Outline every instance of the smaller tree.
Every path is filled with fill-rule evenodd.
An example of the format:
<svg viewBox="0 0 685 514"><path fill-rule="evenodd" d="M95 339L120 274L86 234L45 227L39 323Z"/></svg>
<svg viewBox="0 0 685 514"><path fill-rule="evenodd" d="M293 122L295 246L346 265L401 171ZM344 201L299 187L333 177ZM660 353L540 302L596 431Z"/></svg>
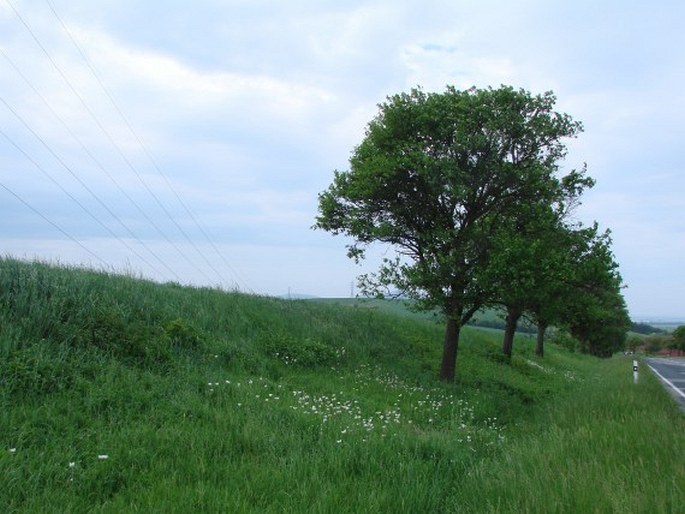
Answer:
<svg viewBox="0 0 685 514"><path fill-rule="evenodd" d="M685 352L685 325L681 325L672 332L672 336L675 342L675 348L681 351Z"/></svg>
<svg viewBox="0 0 685 514"><path fill-rule="evenodd" d="M624 299L621 293L622 279L610 248L611 239L609 230L598 235L596 225L579 233L585 238L580 240L578 260L574 268L574 275L566 302L563 308L563 322L573 336L580 340L580 348L582 352L601 357L609 357L615 352L623 349L630 324L630 320Z"/></svg>
<svg viewBox="0 0 685 514"><path fill-rule="evenodd" d="M573 279L578 260L573 258L575 241L579 237L563 222L564 212L563 207L540 204L522 207L517 219L500 230L493 245L493 254L485 274L485 281L494 292L493 304L505 307L507 313L503 345L503 353L511 358L514 334L519 320L525 313L536 323L538 330L536 352L539 356L544 356L544 334L547 327L557 318L562 301L571 300L565 293ZM578 179L591 186L592 181L577 174Z"/></svg>
<svg viewBox="0 0 685 514"><path fill-rule="evenodd" d="M652 335L644 338L644 348L646 353L651 354L655 354L667 347L667 338L662 335Z"/></svg>
<svg viewBox="0 0 685 514"><path fill-rule="evenodd" d="M512 354L514 337L519 321L526 311L532 308L540 291L549 286L557 263L554 258L554 253L550 247L556 222L550 208L544 205L522 206L516 218L502 224L493 239L491 255L487 265L478 281L490 295L489 305L503 307L506 313L502 349L504 355L510 360Z"/></svg>
<svg viewBox="0 0 685 514"><path fill-rule="evenodd" d="M643 338L639 336L635 335L631 335L631 336L627 338L625 345L625 349L631 351L629 352L635 353L639 347L643 344Z"/></svg>

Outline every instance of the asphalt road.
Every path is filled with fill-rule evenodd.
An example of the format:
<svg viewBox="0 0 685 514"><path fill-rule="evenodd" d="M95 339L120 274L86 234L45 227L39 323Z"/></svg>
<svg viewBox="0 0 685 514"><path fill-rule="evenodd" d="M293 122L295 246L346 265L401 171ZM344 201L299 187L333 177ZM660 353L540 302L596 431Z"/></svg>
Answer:
<svg viewBox="0 0 685 514"><path fill-rule="evenodd" d="M660 379L662 383L673 397L679 402L681 408L685 413L685 359L671 358L648 358L644 361Z"/></svg>

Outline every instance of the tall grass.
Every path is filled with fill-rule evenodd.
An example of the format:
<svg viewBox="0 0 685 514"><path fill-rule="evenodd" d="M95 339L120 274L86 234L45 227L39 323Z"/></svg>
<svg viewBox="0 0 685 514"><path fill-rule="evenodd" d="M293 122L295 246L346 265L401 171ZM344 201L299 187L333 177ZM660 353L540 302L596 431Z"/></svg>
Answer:
<svg viewBox="0 0 685 514"><path fill-rule="evenodd" d="M526 421L527 431L509 444L506 451L479 463L460 484L451 507L455 512L602 512L669 513L682 512L685 502L685 418L679 414L655 377L644 368L639 384L632 384L631 359L615 358L595 364L594 374L582 382L569 394L551 403L532 419Z"/></svg>
<svg viewBox="0 0 685 514"><path fill-rule="evenodd" d="M625 383L621 361L605 363L552 347L543 361L533 355L533 341L520 337L511 364L501 362L497 332L465 329L455 385L436 380L443 328L428 320L363 309L303 301L290 301L141 281L134 278L2 258L0 266L0 506L3 512L489 512L507 511L572 512L638 478L632 464L643 466L643 483L598 504L601 510L632 504L636 494L651 488L667 496L656 508L665 509L683 500L677 467L682 422L656 383L647 378L634 388ZM651 418L645 426L623 410L628 404ZM657 421L667 434L657 441L653 435ZM622 455L627 446L637 451L633 456ZM573 465L565 462L576 453L580 456ZM596 473L591 481L584 466ZM660 471L673 474L670 483Z"/></svg>

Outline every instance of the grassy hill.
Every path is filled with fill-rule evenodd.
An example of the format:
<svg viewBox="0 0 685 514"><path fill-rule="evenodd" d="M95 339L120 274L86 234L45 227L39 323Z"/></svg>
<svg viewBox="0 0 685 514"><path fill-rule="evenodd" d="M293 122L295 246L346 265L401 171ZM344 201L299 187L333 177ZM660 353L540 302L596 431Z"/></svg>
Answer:
<svg viewBox="0 0 685 514"><path fill-rule="evenodd" d="M654 378L645 373L638 385L631 384L630 359L599 360L550 347L544 360L536 358L529 338L518 338L510 365L499 359L499 334L472 328L464 329L454 385L437 381L443 327L428 319L375 309L301 300L285 300L147 282L130 277L0 259L0 506L3 512L410 512L674 512L685 503L683 419Z"/></svg>
<svg viewBox="0 0 685 514"><path fill-rule="evenodd" d="M377 310L403 317L411 317L426 320L426 319L439 321L440 317L437 312L418 312L411 309L411 300L393 299L355 298L316 298L311 301L340 305L365 309ZM505 312L494 308L487 308L479 310L469 323L470 326L503 330L505 326ZM535 326L526 319L521 319L516 331L523 334L535 334L537 330Z"/></svg>

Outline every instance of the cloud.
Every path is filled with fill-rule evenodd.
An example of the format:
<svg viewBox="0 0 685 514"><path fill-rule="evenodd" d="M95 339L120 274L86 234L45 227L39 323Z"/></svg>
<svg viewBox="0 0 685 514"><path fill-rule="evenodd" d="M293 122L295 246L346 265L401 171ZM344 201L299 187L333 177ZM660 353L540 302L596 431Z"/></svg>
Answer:
<svg viewBox="0 0 685 514"><path fill-rule="evenodd" d="M333 169L346 169L351 150L362 140L365 127L385 97L418 86L441 92L448 83L459 87L513 85L538 93L552 88L558 96L558 108L585 123L585 133L569 144L568 169L588 162L589 173L599 181L577 213L581 219L611 228L632 307L664 290L663 308L682 303L664 277L670 273L676 285L684 283L672 256L682 254L681 192L685 186L681 165L685 95L678 87L685 69L681 51L685 36L678 24L685 5L669 2L655 4L578 2L559 4L534 0L525 2L361 1L224 2L219 0L154 2L53 2L57 10L137 133L132 134L46 4L27 0L12 1L97 119L93 119L7 5L0 2L0 47L128 195L180 245L183 237L141 184L131 165L183 228L204 245L204 236L175 197L177 193L246 276L256 289L281 294L290 286L304 293L325 294L329 282L342 284L342 296L356 273L373 270L373 261L363 270L347 264L343 239L309 230L316 214L317 194L331 182ZM46 142L145 241L155 246L177 273L199 282L206 279L179 256L92 160L0 54L0 94ZM127 259L127 249L119 241L106 242L105 233L0 136L0 180L76 236L103 250L118 266ZM0 212L7 221L1 243L19 254L60 255L58 234L16 200L0 191ZM107 224L128 237L4 106L0 105L0 128ZM83 259L80 248L65 240L62 259ZM152 155L165 177L160 175L146 153ZM111 136L125 157L111 145Z"/></svg>
<svg viewBox="0 0 685 514"><path fill-rule="evenodd" d="M444 90L446 85L452 85L460 89L467 89L473 86L485 87L490 86L496 87L504 83L509 83L512 77L516 75L516 66L510 58L468 52L462 43L464 37L457 34L450 33L442 36L432 37L424 42L409 44L402 49L402 60L407 69L407 87L419 85L429 90Z"/></svg>

